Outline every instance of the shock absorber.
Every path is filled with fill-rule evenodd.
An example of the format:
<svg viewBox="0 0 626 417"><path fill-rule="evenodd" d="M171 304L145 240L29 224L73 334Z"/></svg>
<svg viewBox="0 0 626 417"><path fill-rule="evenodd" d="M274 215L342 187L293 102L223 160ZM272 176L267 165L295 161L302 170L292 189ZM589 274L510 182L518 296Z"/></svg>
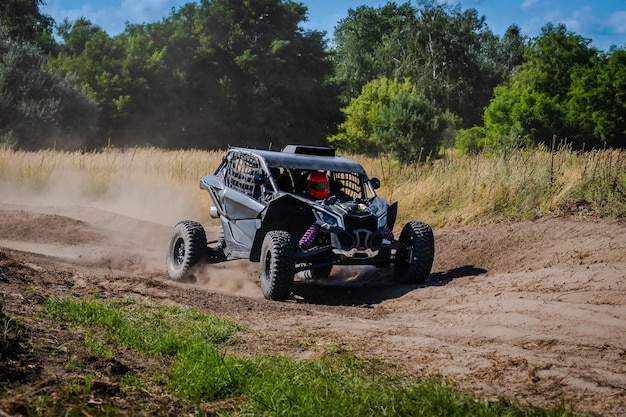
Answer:
<svg viewBox="0 0 626 417"><path fill-rule="evenodd" d="M313 243L321 230L321 226L314 222L307 230L301 238L299 242L300 247L306 249L310 247Z"/></svg>
<svg viewBox="0 0 626 417"><path fill-rule="evenodd" d="M393 231L389 228L387 228L385 233L384 238L385 239L391 242L392 241L394 240L394 236Z"/></svg>

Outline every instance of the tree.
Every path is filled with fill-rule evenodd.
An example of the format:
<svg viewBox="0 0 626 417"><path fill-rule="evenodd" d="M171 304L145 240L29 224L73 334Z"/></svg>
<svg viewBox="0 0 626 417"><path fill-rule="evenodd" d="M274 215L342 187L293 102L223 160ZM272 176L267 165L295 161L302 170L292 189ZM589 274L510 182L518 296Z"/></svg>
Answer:
<svg viewBox="0 0 626 417"><path fill-rule="evenodd" d="M573 32L569 31L563 23L558 25L548 24L542 28L542 33L537 37L531 40L529 47L526 51L525 64L521 70L529 72L532 76L533 88L546 93L550 97L564 97L571 86L571 75L577 68L590 66L599 52L591 46L591 39L587 39Z"/></svg>
<svg viewBox="0 0 626 417"><path fill-rule="evenodd" d="M507 145L513 140L520 139L522 143L550 143L555 134L559 140L567 140L579 148L595 139L581 135L581 125L573 121L577 118L570 115L567 104L574 74L592 67L597 55L597 50L589 46L590 41L568 31L564 25L554 26L549 24L544 27L540 36L532 40L526 54L525 63L520 66L516 75L507 83L496 88L493 99L485 111L484 117L487 134L497 138Z"/></svg>
<svg viewBox="0 0 626 417"><path fill-rule="evenodd" d="M492 59L494 62L494 68L493 72L502 71L502 79L506 80L513 76L516 68L524 62L523 58L526 48L527 37L522 35L520 28L516 25L511 25L505 32L498 45L496 45L490 50L496 55Z"/></svg>
<svg viewBox="0 0 626 417"><path fill-rule="evenodd" d="M98 108L98 139L91 144L97 147L106 145L109 138L117 138L123 128L130 99L128 92L127 77L124 76L122 65L125 54L122 38L111 39L103 29L84 18L79 18L73 25L66 20L59 28L59 33L64 42L60 47L59 55L55 59L51 59L51 65L59 68L67 73L76 75L89 96L96 104Z"/></svg>
<svg viewBox="0 0 626 417"><path fill-rule="evenodd" d="M85 19L61 25L60 33L64 41L54 65L77 74L100 109L102 142L110 138L115 145L134 144L148 144L171 147L223 148L232 143L253 146L282 146L290 142L324 143L325 137L340 115L336 89L328 80L333 71L321 32L301 30L299 23L305 19L306 9L298 3L278 0L203 0L185 5L160 22L141 25L128 25L123 33L112 38Z"/></svg>
<svg viewBox="0 0 626 417"><path fill-rule="evenodd" d="M480 122L483 109L488 103L494 88L511 74L511 66L520 63L524 39L516 27L510 27L502 41L494 35L474 9L462 11L460 6L453 7L433 1L423 0L414 8L409 2L398 7L393 3L378 9L363 7L348 12L348 17L340 22L335 32L336 80L344 87L344 94L349 99L355 97L365 83L379 77L403 79L408 77L439 111L449 110L460 117L466 127Z"/></svg>
<svg viewBox="0 0 626 417"><path fill-rule="evenodd" d="M475 126L468 129L463 129L458 132L455 139L455 147L461 155L469 154L474 155L489 149L487 141L487 136L485 128L481 126Z"/></svg>
<svg viewBox="0 0 626 417"><path fill-rule="evenodd" d="M484 18L478 18L475 10L471 9L465 12L461 12L460 6L450 9L444 5L426 3L420 11L419 17L408 26L403 48L406 53L399 49L396 42L386 42L381 52L385 62L398 62L393 73L394 77L409 77L431 100L434 106L441 109L449 109L464 119L472 122L477 118L470 113L475 112L477 79L479 79L481 70L477 59L479 44L478 39L484 26Z"/></svg>
<svg viewBox="0 0 626 417"><path fill-rule="evenodd" d="M227 136L213 138L220 143L233 142L281 146L294 141L322 144L329 126L338 118L339 108L334 87L326 81L332 73L332 65L326 52L322 33L315 31L302 31L298 26L305 18L306 8L299 3L274 0L235 1L215 0L210 2L202 1L195 17L195 34L199 41L196 52L199 62L210 74L211 78L219 87L215 92L220 96L219 113L228 124Z"/></svg>
<svg viewBox="0 0 626 417"><path fill-rule="evenodd" d="M599 56L592 66L577 68L572 74L572 82L568 95L567 105L568 122L579 129L579 142L586 139L588 146L626 147L626 50L615 49L607 56Z"/></svg>
<svg viewBox="0 0 626 417"><path fill-rule="evenodd" d="M443 133L448 125L446 118L438 113L427 98L415 92L401 91L392 97L387 105L380 108L379 121L374 127L374 141L379 149L389 152L402 162L419 161L428 160L437 156L443 140Z"/></svg>
<svg viewBox="0 0 626 417"><path fill-rule="evenodd" d="M389 3L378 9L366 6L361 6L355 9L349 9L347 17L339 21L334 33L334 40L333 60L335 64L335 76L342 86L343 94L343 99L346 103L360 94L364 85L377 78L386 74L383 67L386 63L380 61L377 52L380 48L385 38L401 33L405 22L415 18L416 10L408 3L398 6L394 3Z"/></svg>
<svg viewBox="0 0 626 417"><path fill-rule="evenodd" d="M0 25L4 25L9 35L15 39L33 43L37 45L47 53L55 50L56 44L52 36L54 21L50 16L42 14L38 7L45 4L43 0L3 0L0 3Z"/></svg>
<svg viewBox="0 0 626 417"><path fill-rule="evenodd" d="M345 109L346 121L340 125L338 134L329 138L329 142L339 149L349 152L373 154L390 153L399 160L404 161L424 160L435 155L442 143L444 131L448 124L447 118L439 113L424 96L419 93L416 87L407 80L403 82L381 78L364 85L361 95L352 101Z"/></svg>
<svg viewBox="0 0 626 417"><path fill-rule="evenodd" d="M30 43L12 38L7 31L0 28L0 141L2 145L28 149L48 148L73 149L81 148L93 134L96 111L94 103L89 100L79 86L75 78L48 67L46 58L36 46Z"/></svg>

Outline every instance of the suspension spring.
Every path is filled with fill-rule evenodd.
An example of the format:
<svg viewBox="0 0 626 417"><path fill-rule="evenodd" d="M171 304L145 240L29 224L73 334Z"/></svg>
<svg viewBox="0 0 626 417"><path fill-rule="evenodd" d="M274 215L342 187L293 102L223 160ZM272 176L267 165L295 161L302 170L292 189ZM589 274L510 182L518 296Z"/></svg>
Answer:
<svg viewBox="0 0 626 417"><path fill-rule="evenodd" d="M314 222L308 229L301 238L299 242L300 247L305 248L309 248L313 243L321 230L321 226Z"/></svg>

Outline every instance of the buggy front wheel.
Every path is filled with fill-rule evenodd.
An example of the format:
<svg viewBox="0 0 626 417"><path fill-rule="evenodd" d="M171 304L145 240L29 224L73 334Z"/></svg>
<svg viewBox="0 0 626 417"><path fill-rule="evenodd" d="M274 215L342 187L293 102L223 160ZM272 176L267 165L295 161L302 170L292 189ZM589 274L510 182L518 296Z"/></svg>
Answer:
<svg viewBox="0 0 626 417"><path fill-rule="evenodd" d="M274 230L267 233L263 241L261 249L260 279L261 289L264 296L267 300L283 301L290 296L295 273L295 250L290 235L287 231L279 230Z"/></svg>
<svg viewBox="0 0 626 417"><path fill-rule="evenodd" d="M425 282L430 274L434 259L435 248L432 228L428 224L420 222L409 222L404 227L399 238L400 242L406 244L406 249L397 250L394 268L394 277L396 282L404 284L420 284Z"/></svg>
<svg viewBox="0 0 626 417"><path fill-rule="evenodd" d="M171 279L177 281L184 281L192 277L191 269L206 258L208 249L207 248L206 234L203 228L199 223L188 220L184 220L175 225L170 239L168 245L166 257L166 265L168 274Z"/></svg>

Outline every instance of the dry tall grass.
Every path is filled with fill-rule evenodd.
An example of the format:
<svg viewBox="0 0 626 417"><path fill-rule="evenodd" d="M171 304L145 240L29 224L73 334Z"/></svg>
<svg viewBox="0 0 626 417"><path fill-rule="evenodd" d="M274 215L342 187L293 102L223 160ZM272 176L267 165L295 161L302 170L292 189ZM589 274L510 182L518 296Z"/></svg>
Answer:
<svg viewBox="0 0 626 417"><path fill-rule="evenodd" d="M213 171L221 159L222 152L192 151L167 151L151 148L137 148L125 150L112 148L92 153L49 151L28 152L5 150L0 151L0 200L19 203L35 201L39 204L48 200L51 204L85 204L112 209L130 216L163 223L171 223L180 217L207 220L210 198L199 189L198 182L201 177Z"/></svg>
<svg viewBox="0 0 626 417"><path fill-rule="evenodd" d="M426 221L436 227L530 219L565 210L581 216L599 216L622 217L626 214L626 151L608 150L580 153L564 148L554 152L543 149L528 151L513 151L505 155L458 156L452 151L430 164L401 165L386 158L348 156L360 162L372 177L379 177L383 184L378 193L390 201L399 201L398 227L410 220ZM211 198L198 188L198 180L203 176L212 173L219 163L223 153L219 151L170 151L138 148L128 150L110 149L96 153L67 153L55 151L26 152L7 150L0 150L0 190L3 200L15 194L52 197L61 192L73 199L110 199L112 195L133 195L144 204L159 205L164 212L170 209L179 216L206 221ZM185 200L184 210L174 209L174 201ZM152 194L157 194L159 198L148 198Z"/></svg>

